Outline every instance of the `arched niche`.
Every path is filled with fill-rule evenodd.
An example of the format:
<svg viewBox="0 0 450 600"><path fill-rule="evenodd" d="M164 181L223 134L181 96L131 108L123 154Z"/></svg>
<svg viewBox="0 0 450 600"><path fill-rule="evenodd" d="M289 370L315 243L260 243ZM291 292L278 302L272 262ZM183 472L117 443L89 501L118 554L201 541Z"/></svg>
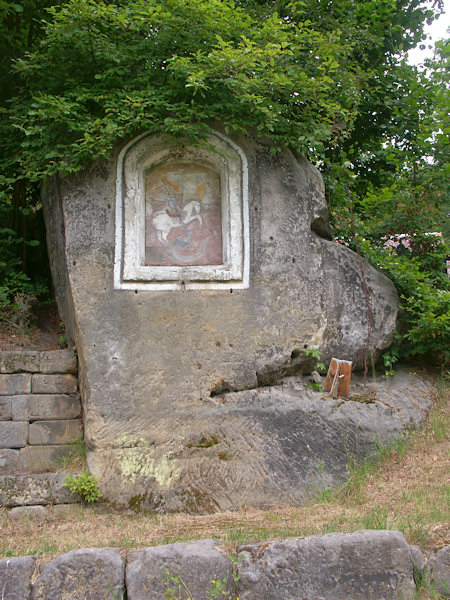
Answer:
<svg viewBox="0 0 450 600"><path fill-rule="evenodd" d="M161 290L174 289L221 289L246 288L249 284L248 180L246 157L239 147L223 135L216 132L209 136L208 145L175 147L166 135L158 134L145 134L130 142L120 153L117 166L116 199L115 289Z"/></svg>

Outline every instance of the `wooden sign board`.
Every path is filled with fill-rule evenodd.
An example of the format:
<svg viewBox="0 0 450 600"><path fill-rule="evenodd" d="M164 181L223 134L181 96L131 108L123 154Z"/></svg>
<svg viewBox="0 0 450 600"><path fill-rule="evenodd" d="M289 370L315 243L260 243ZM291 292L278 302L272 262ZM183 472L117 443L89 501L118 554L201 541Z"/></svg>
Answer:
<svg viewBox="0 0 450 600"><path fill-rule="evenodd" d="M339 397L343 398L348 397L351 378L352 362L340 359L332 358L324 385L324 392L329 392L334 397Z"/></svg>

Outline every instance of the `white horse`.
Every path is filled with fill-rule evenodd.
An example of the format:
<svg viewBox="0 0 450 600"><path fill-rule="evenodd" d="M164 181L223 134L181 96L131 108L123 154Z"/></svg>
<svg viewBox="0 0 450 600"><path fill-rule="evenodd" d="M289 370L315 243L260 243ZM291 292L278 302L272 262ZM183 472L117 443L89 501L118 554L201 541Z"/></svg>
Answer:
<svg viewBox="0 0 450 600"><path fill-rule="evenodd" d="M166 243L168 236L172 229L176 227L185 226L189 223L197 219L202 226L203 222L200 213L200 202L196 200L192 200L183 207L183 215L179 217L171 216L164 211L159 211L152 217L152 224L156 231L159 241Z"/></svg>

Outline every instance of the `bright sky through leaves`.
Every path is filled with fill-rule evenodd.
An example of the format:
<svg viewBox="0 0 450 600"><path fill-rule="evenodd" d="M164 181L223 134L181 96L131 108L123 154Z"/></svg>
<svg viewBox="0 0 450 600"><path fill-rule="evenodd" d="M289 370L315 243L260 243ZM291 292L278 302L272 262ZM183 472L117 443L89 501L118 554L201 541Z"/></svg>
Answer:
<svg viewBox="0 0 450 600"><path fill-rule="evenodd" d="M433 54L434 44L439 40L448 37L450 34L449 30L450 26L450 0L444 0L444 13L430 25L425 25L425 32L431 39L425 40L414 49L408 52L408 63L412 65L417 65L422 64L425 59L432 58ZM425 45L425 49L420 48L421 44Z"/></svg>

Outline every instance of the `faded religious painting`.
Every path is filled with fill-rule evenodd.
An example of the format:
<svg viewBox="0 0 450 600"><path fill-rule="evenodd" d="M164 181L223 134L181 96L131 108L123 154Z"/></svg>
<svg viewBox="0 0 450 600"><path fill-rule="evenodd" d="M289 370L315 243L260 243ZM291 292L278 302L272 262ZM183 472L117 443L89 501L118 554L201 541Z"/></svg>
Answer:
<svg viewBox="0 0 450 600"><path fill-rule="evenodd" d="M222 235L220 177L216 172L205 166L186 163L172 163L153 168L145 177L145 264L151 266L215 265L222 264Z"/></svg>

